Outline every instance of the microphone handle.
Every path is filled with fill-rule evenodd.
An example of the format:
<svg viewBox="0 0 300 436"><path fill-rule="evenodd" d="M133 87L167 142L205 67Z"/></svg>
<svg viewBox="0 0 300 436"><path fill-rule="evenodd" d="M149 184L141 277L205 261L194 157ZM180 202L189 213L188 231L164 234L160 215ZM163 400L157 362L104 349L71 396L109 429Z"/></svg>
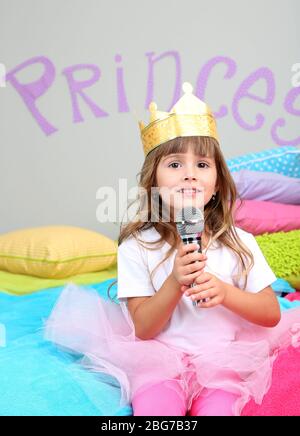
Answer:
<svg viewBox="0 0 300 436"><path fill-rule="evenodd" d="M200 248L198 250L199 253L202 253L201 235L201 233L198 233L196 234L187 236L187 235L182 236L182 240L184 244L188 245L189 244L193 244L197 243L198 244Z"/></svg>
<svg viewBox="0 0 300 436"><path fill-rule="evenodd" d="M198 233L196 234L187 236L187 235L182 236L182 240L184 244L189 245L187 244L192 244L196 243L199 245L199 249L197 251L198 253L202 253L201 234L202 233ZM206 299L202 299L202 300L193 301L193 306L197 306L197 303L202 302L206 302ZM190 287L192 287L196 286L196 282L192 283ZM195 263L199 261L197 261L192 262Z"/></svg>

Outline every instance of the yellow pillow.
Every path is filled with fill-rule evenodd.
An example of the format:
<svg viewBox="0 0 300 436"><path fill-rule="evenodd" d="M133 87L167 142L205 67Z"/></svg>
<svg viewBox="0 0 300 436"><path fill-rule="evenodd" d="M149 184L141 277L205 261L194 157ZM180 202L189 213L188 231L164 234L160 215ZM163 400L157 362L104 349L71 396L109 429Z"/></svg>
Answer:
<svg viewBox="0 0 300 436"><path fill-rule="evenodd" d="M99 233L82 228L69 226L48 226L46 227L32 228L19 230L0 235L0 270L8 271L12 273L30 275L45 278L63 278L79 274L101 271L114 265L117 260L117 241L114 241Z"/></svg>

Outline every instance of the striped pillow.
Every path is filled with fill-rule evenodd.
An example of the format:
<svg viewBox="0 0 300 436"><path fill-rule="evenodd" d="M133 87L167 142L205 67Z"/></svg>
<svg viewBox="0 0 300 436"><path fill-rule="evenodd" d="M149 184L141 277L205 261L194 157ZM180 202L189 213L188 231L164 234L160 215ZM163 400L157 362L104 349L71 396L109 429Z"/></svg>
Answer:
<svg viewBox="0 0 300 436"><path fill-rule="evenodd" d="M101 271L110 267L116 263L117 259L117 242L110 239L102 234L83 228L68 226L48 226L46 227L32 228L19 230L0 235L0 270L18 274L22 274L45 278L63 278L79 274Z"/></svg>

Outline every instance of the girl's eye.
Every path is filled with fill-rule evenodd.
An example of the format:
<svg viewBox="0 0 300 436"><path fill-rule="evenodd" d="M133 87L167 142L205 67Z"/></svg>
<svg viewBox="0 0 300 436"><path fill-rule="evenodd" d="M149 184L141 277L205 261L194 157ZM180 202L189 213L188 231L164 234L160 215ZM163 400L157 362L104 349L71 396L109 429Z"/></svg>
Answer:
<svg viewBox="0 0 300 436"><path fill-rule="evenodd" d="M208 166L209 165L204 162L199 162L198 165L205 165L200 167L201 168L205 168L205 166L208 167ZM179 165L179 164L178 162L174 162L170 164L169 167L175 168L179 168L177 167L172 166L174 165Z"/></svg>

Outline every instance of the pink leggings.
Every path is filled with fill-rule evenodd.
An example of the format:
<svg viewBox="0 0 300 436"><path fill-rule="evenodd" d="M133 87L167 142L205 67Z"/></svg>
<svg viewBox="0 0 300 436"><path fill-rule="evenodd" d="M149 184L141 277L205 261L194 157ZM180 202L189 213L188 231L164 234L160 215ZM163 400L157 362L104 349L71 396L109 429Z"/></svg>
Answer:
<svg viewBox="0 0 300 436"><path fill-rule="evenodd" d="M132 401L133 412L134 416L183 416L187 415L186 405L182 395L178 391L178 384L173 381L174 389L169 386L173 383L168 381L169 385L163 383L157 384L137 392ZM233 416L232 408L238 396L226 391L210 389L206 391L206 395L197 397L193 402L191 408L188 412L188 416Z"/></svg>

